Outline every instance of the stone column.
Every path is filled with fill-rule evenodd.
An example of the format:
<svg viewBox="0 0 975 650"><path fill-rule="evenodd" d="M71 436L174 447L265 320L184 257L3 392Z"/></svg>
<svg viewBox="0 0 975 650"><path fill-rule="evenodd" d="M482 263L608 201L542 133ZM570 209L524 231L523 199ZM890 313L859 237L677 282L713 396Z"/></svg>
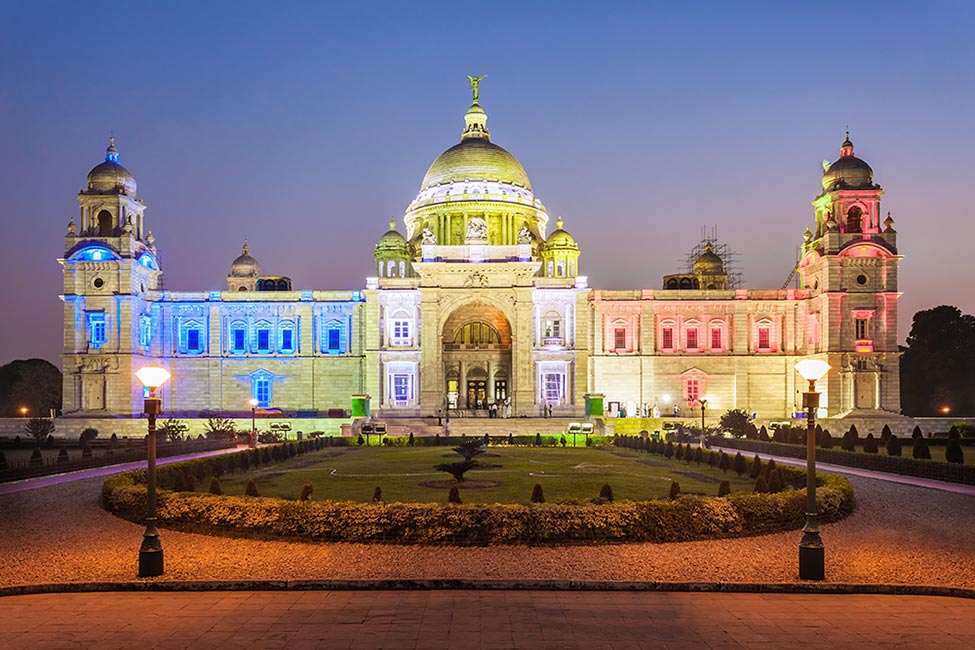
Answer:
<svg viewBox="0 0 975 650"><path fill-rule="evenodd" d="M489 403L493 403L495 400L494 368L494 362L490 358L487 362L488 384L487 388L488 400Z"/></svg>

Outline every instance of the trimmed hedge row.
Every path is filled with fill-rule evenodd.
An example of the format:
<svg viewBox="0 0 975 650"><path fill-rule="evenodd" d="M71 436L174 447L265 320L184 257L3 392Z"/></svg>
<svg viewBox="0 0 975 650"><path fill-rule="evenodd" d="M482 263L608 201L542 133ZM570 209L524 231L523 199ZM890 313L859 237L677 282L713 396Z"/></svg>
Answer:
<svg viewBox="0 0 975 650"><path fill-rule="evenodd" d="M871 453L817 448L816 453L817 461L851 467L965 484L975 485L975 466L944 462L882 455ZM805 459L805 447L793 445L733 438L713 437L710 444L745 451L763 453L799 459Z"/></svg>
<svg viewBox="0 0 975 650"><path fill-rule="evenodd" d="M233 497L159 490L157 512L160 525L188 531L265 538L286 538L312 541L377 542L419 544L485 545L490 544L538 544L603 541L616 542L673 542L761 534L801 527L805 519L805 491L791 490L775 494L736 494L719 498L684 496L671 501L617 502L602 504L516 504L460 505L299 501L254 497ZM113 476L103 483L104 508L124 518L141 523L146 509L145 471L141 470ZM822 521L835 521L851 513L854 507L853 487L842 477L820 475L817 496ZM800 469L801 480L789 474L789 482L800 483L805 477Z"/></svg>

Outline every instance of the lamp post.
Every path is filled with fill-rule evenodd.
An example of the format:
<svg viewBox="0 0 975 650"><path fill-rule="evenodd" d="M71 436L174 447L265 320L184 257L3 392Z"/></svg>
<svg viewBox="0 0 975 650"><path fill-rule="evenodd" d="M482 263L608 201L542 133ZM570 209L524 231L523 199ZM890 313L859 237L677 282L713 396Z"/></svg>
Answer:
<svg viewBox="0 0 975 650"><path fill-rule="evenodd" d="M820 580L825 579L825 552L818 526L818 512L816 500L815 446L816 442L815 427L815 419L819 404L820 395L816 390L816 381L826 375L830 369L829 364L822 360L804 359L796 364L796 370L808 383L808 389L803 394L802 406L807 410L807 494L806 521L799 547L799 579Z"/></svg>
<svg viewBox="0 0 975 650"><path fill-rule="evenodd" d="M149 389L149 396L144 399L144 413L148 415L147 458L147 524L139 554L139 577L149 577L158 576L163 573L163 551L156 526L156 441L155 420L161 409L161 401L156 395L156 390L171 377L165 369L158 367L145 367L136 372L137 377L143 385Z"/></svg>
<svg viewBox="0 0 975 650"><path fill-rule="evenodd" d="M702 436L706 435L705 426L705 411L708 400L706 399L699 400L701 408Z"/></svg>
<svg viewBox="0 0 975 650"><path fill-rule="evenodd" d="M251 407L252 423L249 448L256 448L257 444L256 419L256 407L258 403L257 399L252 398L248 401Z"/></svg>

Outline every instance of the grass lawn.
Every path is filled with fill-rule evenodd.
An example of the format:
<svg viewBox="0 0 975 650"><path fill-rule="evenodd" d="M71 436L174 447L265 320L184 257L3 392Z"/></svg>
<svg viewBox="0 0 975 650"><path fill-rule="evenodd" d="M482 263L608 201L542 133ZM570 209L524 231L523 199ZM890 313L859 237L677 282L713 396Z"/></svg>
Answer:
<svg viewBox="0 0 975 650"><path fill-rule="evenodd" d="M683 493L697 493L715 497L721 479L731 480L733 492L752 492L753 480L738 478L731 470L726 475L705 465L689 464L652 455L613 448L541 448L500 446L488 448L477 460L500 467L470 470L465 477L468 481L496 481L500 487L468 489L458 484L464 503L528 503L535 483L541 483L547 502L586 500L597 497L604 482L610 484L617 500L642 500L668 497L672 480L679 481ZM462 458L447 446L437 447L385 447L328 449L299 456L278 464L222 476L220 483L225 495L243 495L247 479L253 478L261 495L297 500L303 484L310 483L314 489L313 498L369 502L376 486L381 487L384 502L446 502L449 489L422 487L421 482L451 480L450 475L432 469L435 464L456 462ZM197 487L206 491L210 479Z"/></svg>

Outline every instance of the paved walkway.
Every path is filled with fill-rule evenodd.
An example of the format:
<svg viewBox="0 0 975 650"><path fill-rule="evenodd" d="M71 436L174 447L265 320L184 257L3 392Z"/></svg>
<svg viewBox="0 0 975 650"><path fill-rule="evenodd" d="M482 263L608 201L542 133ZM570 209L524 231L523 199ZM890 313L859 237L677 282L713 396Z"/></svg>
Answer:
<svg viewBox="0 0 975 650"><path fill-rule="evenodd" d="M142 648L280 648L477 650L482 648L609 649L774 649L778 648L888 650L895 648L965 650L975 647L975 600L917 596L678 593L489 591L329 591L321 592L241 592L64 594L7 597L3 601L3 628L0 649L96 648L103 650Z"/></svg>

